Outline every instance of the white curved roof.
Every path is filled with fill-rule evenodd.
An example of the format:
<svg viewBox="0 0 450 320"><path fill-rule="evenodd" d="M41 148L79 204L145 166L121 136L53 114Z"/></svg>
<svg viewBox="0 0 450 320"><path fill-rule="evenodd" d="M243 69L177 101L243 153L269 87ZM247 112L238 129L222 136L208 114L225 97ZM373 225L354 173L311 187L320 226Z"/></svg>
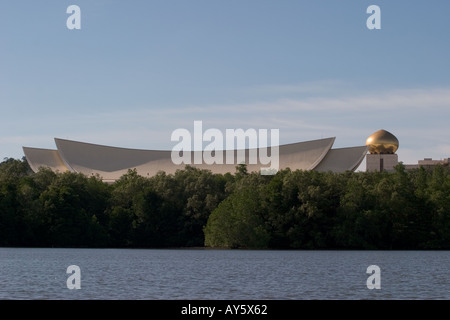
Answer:
<svg viewBox="0 0 450 320"><path fill-rule="evenodd" d="M368 150L368 146L360 146L356 147L341 148L331 149L324 158L314 170L318 171L322 171L343 172L348 170L353 171L357 169L363 160L366 155Z"/></svg>
<svg viewBox="0 0 450 320"><path fill-rule="evenodd" d="M25 155L31 167L36 172L40 166L46 166L55 171L72 171L82 173L88 176L99 174L106 181L113 181L118 179L130 169L135 169L142 176L152 176L161 171L171 174L179 169L183 169L185 164L178 165L174 164L171 157L172 151L134 149L115 147L55 138L57 150L40 149L24 147ZM337 149L331 149L336 138L332 137L323 139L288 144L279 146L279 164L278 169L290 168L292 170L305 170L332 171L337 172L356 169L364 157L367 151L367 146ZM196 164L191 161L190 165L197 168L210 170L214 173L235 173L237 164L237 153L234 149L234 163L226 164L226 151L216 151L216 155L223 155L224 164L209 165L205 163ZM258 171L262 168L270 167L270 163L266 165L249 163L249 154L255 149L246 150L245 155L248 172ZM192 161L197 153L202 153L202 151L189 152ZM259 152L265 150L259 148Z"/></svg>
<svg viewBox="0 0 450 320"><path fill-rule="evenodd" d="M290 144L280 146L279 152L280 164L280 169L289 168L292 170L312 170L318 165L330 150L335 140L335 136L331 138L328 138L308 141Z"/></svg>
<svg viewBox="0 0 450 320"><path fill-rule="evenodd" d="M181 169L182 166L175 168L171 160L171 151L148 150L121 148L61 139L56 138L55 142L62 159L66 164L76 172L79 172L89 176L99 174L105 180L114 180L118 179L130 169L136 169L140 175L151 176L155 174L159 171L165 171L168 173L174 173L177 169Z"/></svg>
<svg viewBox="0 0 450 320"><path fill-rule="evenodd" d="M23 147L24 154L32 170L36 172L42 167L47 167L56 172L64 172L69 170L61 158L59 152L56 150L37 148Z"/></svg>
<svg viewBox="0 0 450 320"><path fill-rule="evenodd" d="M89 175L94 175L98 174L105 180L116 180L130 169L135 168L140 175L147 176L153 176L159 171L163 171L167 173L174 173L178 169L182 169L184 165L175 165L172 161L170 151L133 149L113 147L56 138L55 142L60 155L66 166L72 169L76 172L80 172ZM313 169L323 158L334 143L335 137L323 139L296 143L279 146L279 168L285 168L289 167L293 170L300 169L306 170ZM219 173L234 172L237 164L237 154L235 151L235 161L231 164L212 165L204 164L195 164L191 161L191 165L198 168L211 170L214 173ZM246 158L249 171L259 171L262 165L258 164L248 164L249 155L249 150L246 150ZM217 151L216 152L222 153L225 151Z"/></svg>

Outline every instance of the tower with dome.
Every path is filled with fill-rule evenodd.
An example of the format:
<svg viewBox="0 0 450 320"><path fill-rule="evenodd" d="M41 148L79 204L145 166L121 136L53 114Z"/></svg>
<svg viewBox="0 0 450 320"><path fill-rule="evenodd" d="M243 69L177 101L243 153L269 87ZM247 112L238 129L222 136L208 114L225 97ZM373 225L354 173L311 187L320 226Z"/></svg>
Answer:
<svg viewBox="0 0 450 320"><path fill-rule="evenodd" d="M398 164L398 155L394 152L396 152L399 146L399 142L397 138L391 133L383 129L377 131L368 137L366 141L366 145L368 149L369 154L366 155L366 171L393 171L395 166Z"/></svg>

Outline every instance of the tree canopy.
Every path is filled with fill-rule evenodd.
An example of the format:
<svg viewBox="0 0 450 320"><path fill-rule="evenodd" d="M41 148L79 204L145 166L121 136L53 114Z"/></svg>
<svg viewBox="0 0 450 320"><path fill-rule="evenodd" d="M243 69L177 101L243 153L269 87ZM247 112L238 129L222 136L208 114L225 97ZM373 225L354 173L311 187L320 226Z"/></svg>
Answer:
<svg viewBox="0 0 450 320"><path fill-rule="evenodd" d="M237 166L235 174L217 174L187 166L173 174L159 173L152 177L142 177L133 169L113 183L104 183L99 176L88 177L74 172L56 173L47 168L33 173L25 160L5 159L0 165L0 246L57 247L126 247L149 248L186 247L260 248L283 249L450 249L450 169L439 165L432 169L406 170L400 163L394 172L348 172L342 173L282 170L272 176L263 176L258 173L249 173L244 166Z"/></svg>

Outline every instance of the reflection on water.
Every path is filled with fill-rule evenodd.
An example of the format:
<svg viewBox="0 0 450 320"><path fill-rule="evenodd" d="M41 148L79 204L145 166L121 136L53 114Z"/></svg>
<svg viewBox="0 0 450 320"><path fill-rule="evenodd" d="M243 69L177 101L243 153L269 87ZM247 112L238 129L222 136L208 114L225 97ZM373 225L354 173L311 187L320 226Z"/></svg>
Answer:
<svg viewBox="0 0 450 320"><path fill-rule="evenodd" d="M450 283L448 269L450 262L450 251L277 251L255 250L159 250L103 249L0 248L0 299L114 299L127 300L134 299L284 299L450 299ZM366 282L370 274L365 272L370 265L379 265L381 289L368 290ZM67 289L67 280L71 275L65 272L70 265L80 266L81 289Z"/></svg>

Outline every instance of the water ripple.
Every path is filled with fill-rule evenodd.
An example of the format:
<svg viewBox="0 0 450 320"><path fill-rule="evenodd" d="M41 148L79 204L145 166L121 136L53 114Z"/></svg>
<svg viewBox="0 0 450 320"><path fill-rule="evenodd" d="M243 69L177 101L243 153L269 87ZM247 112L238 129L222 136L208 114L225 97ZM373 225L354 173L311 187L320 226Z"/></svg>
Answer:
<svg viewBox="0 0 450 320"><path fill-rule="evenodd" d="M450 251L302 251L238 250L143 250L121 249L54 249L0 248L0 299L113 299L117 300L160 299L257 299L265 300L354 299L450 299L450 283L448 273ZM66 283L68 276L66 270L69 265L78 265L81 270L81 290L68 290ZM369 276L366 272L367 267L374 264L381 268L381 289L368 290L366 283Z"/></svg>

